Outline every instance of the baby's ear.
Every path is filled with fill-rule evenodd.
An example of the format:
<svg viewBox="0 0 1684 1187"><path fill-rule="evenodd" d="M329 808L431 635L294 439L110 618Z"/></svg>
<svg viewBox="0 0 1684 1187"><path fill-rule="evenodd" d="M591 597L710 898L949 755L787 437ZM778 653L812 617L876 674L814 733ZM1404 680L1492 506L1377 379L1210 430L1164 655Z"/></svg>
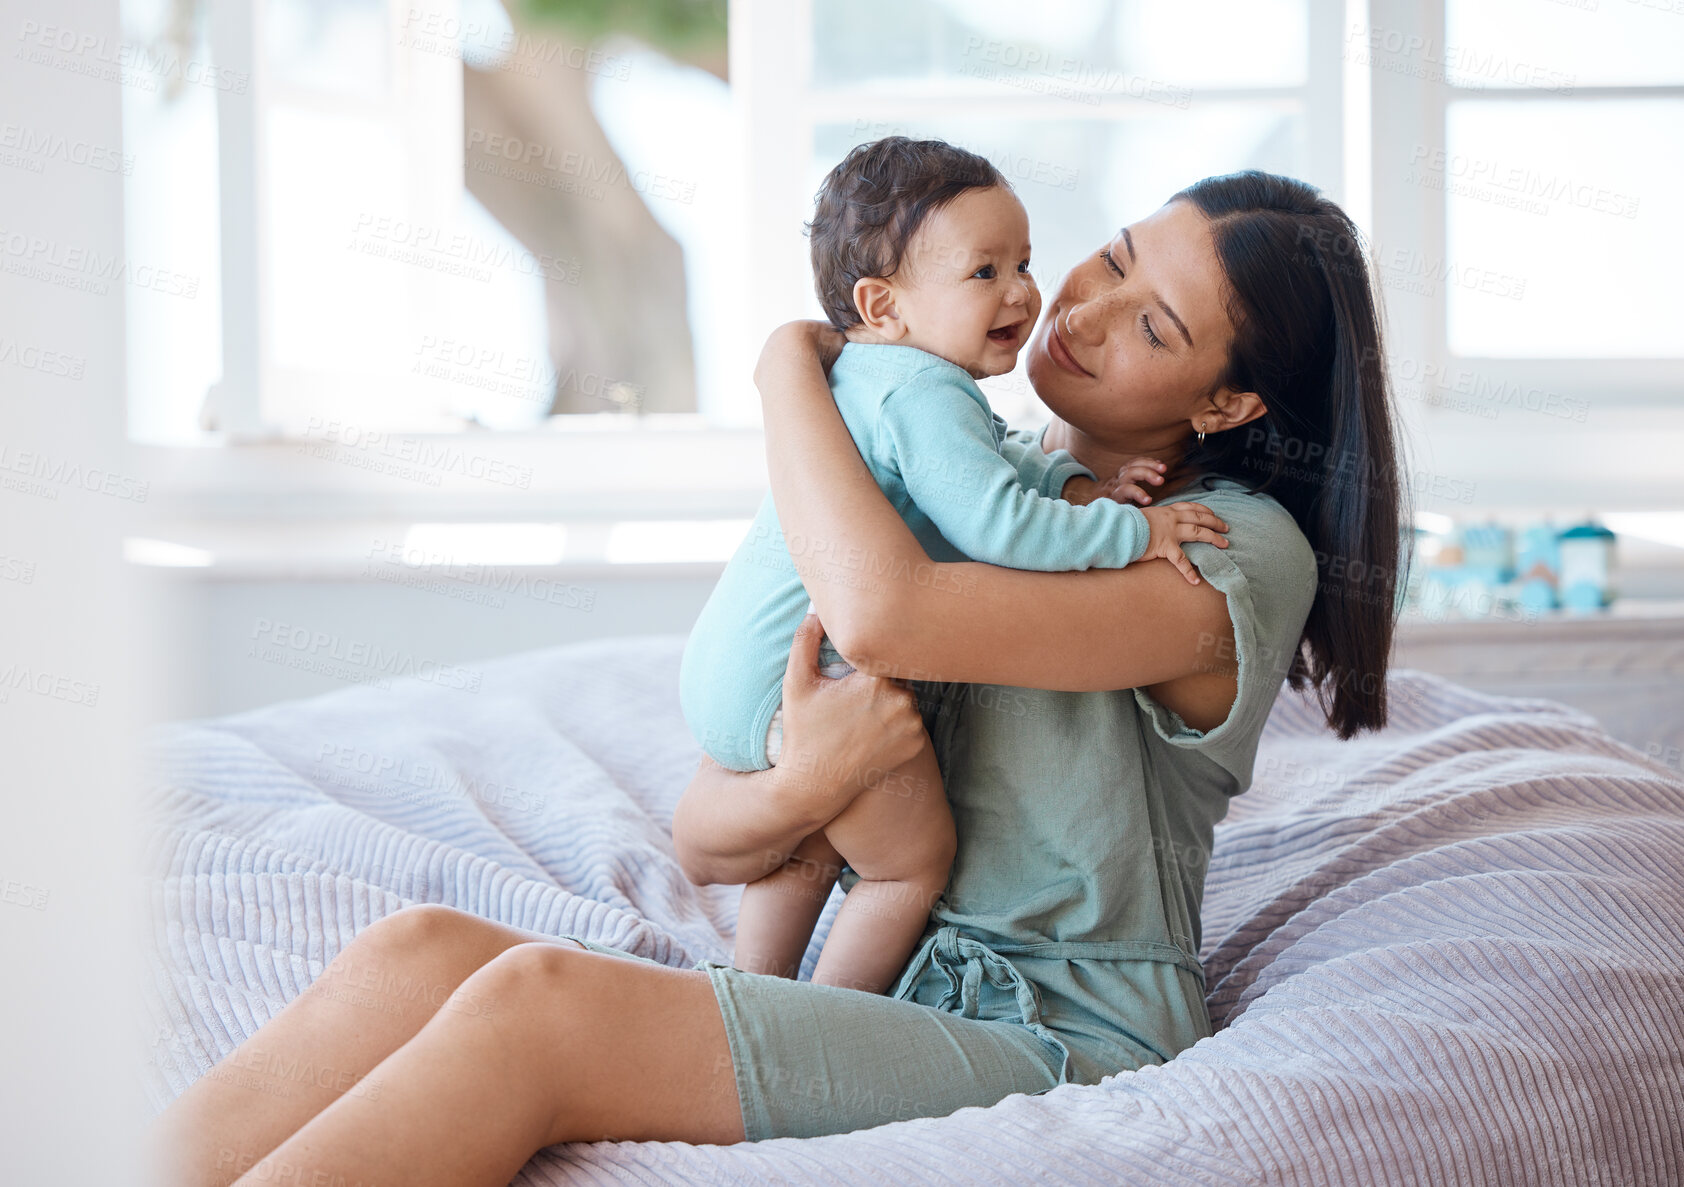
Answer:
<svg viewBox="0 0 1684 1187"><path fill-rule="evenodd" d="M853 300L864 325L881 337L891 341L899 339L907 332L896 307L893 288L889 281L880 277L863 277L856 281L853 290Z"/></svg>

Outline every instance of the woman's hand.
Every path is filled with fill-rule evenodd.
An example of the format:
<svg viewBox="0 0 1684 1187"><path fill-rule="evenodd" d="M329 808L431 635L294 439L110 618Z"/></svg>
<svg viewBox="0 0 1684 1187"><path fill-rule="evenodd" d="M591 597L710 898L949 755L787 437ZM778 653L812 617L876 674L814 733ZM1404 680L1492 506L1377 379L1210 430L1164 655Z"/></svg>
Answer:
<svg viewBox="0 0 1684 1187"><path fill-rule="evenodd" d="M675 854L688 879L698 884L745 884L781 867L803 840L821 829L853 802L863 790L918 754L926 736L910 691L890 679L873 678L859 671L837 680L818 672L818 652L823 630L815 616L808 615L795 634L783 687L783 742L778 764L766 770L739 773L720 766L705 755L674 812L673 831Z"/></svg>
<svg viewBox="0 0 1684 1187"><path fill-rule="evenodd" d="M776 379L779 367L791 365L798 367L816 362L827 375L846 342L846 337L827 322L812 320L797 320L780 325L768 338L755 368L753 380L764 397L769 388L780 391L781 386Z"/></svg>
<svg viewBox="0 0 1684 1187"><path fill-rule="evenodd" d="M835 680L818 672L819 645L824 632L816 615L808 614L795 632L783 686L783 742L776 769L781 775L779 793L791 812L809 819L815 832L851 804L856 796L917 755L927 737L912 691L892 679L873 677L859 670Z"/></svg>

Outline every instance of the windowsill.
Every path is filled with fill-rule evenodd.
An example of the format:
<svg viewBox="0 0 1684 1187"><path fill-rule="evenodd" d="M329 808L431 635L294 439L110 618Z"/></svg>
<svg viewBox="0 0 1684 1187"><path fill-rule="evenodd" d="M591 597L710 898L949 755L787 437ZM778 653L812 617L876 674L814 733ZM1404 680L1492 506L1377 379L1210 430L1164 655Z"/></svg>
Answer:
<svg viewBox="0 0 1684 1187"><path fill-rule="evenodd" d="M1468 685L1515 695L1533 695L1565 700L1602 716L1608 711L1594 702L1596 697L1634 698L1649 710L1676 700L1679 680L1684 677L1684 599L1630 598L1593 613L1552 612L1531 620L1477 619L1433 621L1405 618L1399 625L1392 656L1394 666L1424 669ZM1640 731L1624 739L1638 746L1659 735Z"/></svg>
<svg viewBox="0 0 1684 1187"><path fill-rule="evenodd" d="M439 440L488 439L533 440L585 435L629 435L726 429L699 413L600 413L557 414L525 429L492 429L456 421L438 429L373 429L347 421L340 427L397 438ZM198 441L178 447L186 449L288 445L320 439L307 429L303 435L277 430L261 434L208 432Z"/></svg>
<svg viewBox="0 0 1684 1187"><path fill-rule="evenodd" d="M543 567L548 573L695 576L719 572L730 551L675 548L672 560L611 558L606 535L627 523L749 520L767 491L764 436L758 427L712 427L699 415L604 415L572 418L535 430L399 435L375 439L247 441L190 447L132 445L134 467L152 486L135 534L210 556L189 562L186 570L210 580L359 581L374 541L401 541L412 523L565 523L570 544L561 561ZM1684 435L1684 422L1641 425L1636 410L1602 410L1572 434L1552 435L1550 418L1517 418L1497 452L1448 412L1434 418L1435 455L1416 460L1415 475L1456 477L1467 501L1433 500L1430 489L1415 491L1417 507L1471 520L1491 514L1577 518L1589 507L1646 511L1680 504L1674 443ZM1684 549L1621 536L1617 586L1625 601L1684 598ZM1596 427L1620 440L1620 473L1577 473L1603 446L1586 439Z"/></svg>
<svg viewBox="0 0 1684 1187"><path fill-rule="evenodd" d="M310 438L242 441L190 446L133 445L136 468L152 482L151 504L169 518L286 516L317 519L353 515L452 518L639 518L751 516L767 486L763 435L759 427L713 427L696 415L660 414L640 417L604 414L535 430L389 435L372 444ZM1430 414L1413 426L1418 437L1409 468L1417 508L1462 517L1492 513L1581 515L1588 509L1641 511L1680 505L1677 453L1684 436L1684 409L1596 408L1582 425L1546 416L1507 413L1496 422L1405 401L1405 411ZM1617 473L1591 460L1620 457Z"/></svg>
<svg viewBox="0 0 1684 1187"><path fill-rule="evenodd" d="M303 439L253 440L202 446L132 445L136 467L153 479L149 503L160 520L196 523L209 519L316 521L342 518L552 520L558 519L723 518L752 516L767 486L763 433L757 428L710 427L697 416L631 416L586 417L566 428L462 433L363 435L341 431Z"/></svg>
<svg viewBox="0 0 1684 1187"><path fill-rule="evenodd" d="M1611 604L1598 610L1578 611L1560 609L1523 613L1498 613L1486 616L1446 616L1438 619L1409 611L1399 617L1399 634L1410 639L1449 639L1457 637L1482 635L1491 632L1524 631L1539 641L1545 641L1556 635L1604 632L1611 636L1623 636L1644 631L1660 621L1684 623L1684 589L1679 597L1619 597ZM1679 584L1684 587L1684 573Z"/></svg>
<svg viewBox="0 0 1684 1187"><path fill-rule="evenodd" d="M426 582L444 585L507 581L517 577L554 579L651 577L716 579L750 526L753 508L743 515L642 517L623 511L611 518L578 516L551 506L548 516L529 518L510 532L509 522L449 516L434 519L390 516L278 517L196 517L152 523L124 540L125 558L131 563L184 580L416 584Z"/></svg>
<svg viewBox="0 0 1684 1187"><path fill-rule="evenodd" d="M498 590L521 584L601 583L618 580L716 581L725 568L725 561L644 561L621 563L582 560L538 565L486 564L443 566L414 566L378 559L248 558L219 560L204 566L146 566L148 571L170 581L194 583L292 583L389 585L399 588L422 588L435 592L453 589L464 591L483 586Z"/></svg>

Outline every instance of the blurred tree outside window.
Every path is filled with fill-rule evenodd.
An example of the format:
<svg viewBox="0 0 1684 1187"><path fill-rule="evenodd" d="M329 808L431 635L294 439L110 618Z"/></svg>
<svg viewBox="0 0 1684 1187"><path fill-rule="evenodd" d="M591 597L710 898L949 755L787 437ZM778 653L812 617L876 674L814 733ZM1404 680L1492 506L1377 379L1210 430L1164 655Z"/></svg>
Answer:
<svg viewBox="0 0 1684 1187"><path fill-rule="evenodd" d="M551 361L557 375L551 413L695 411L698 405L685 280L688 262L678 242L651 211L659 204L693 205L698 182L677 167L623 161L591 102L593 86L617 102L621 91L644 86L627 54L614 52L628 37L725 81L727 33L725 0L510 0L514 43L503 60L478 66L470 56L464 62L466 175L469 191L531 251L578 261L583 285L551 278L545 288Z"/></svg>

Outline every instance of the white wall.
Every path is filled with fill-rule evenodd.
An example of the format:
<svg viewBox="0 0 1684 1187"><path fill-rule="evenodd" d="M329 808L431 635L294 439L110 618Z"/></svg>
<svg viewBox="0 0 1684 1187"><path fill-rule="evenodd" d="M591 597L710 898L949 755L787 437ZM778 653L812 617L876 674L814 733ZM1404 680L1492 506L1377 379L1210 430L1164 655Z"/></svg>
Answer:
<svg viewBox="0 0 1684 1187"><path fill-rule="evenodd" d="M0 166L0 513L0 740L7 763L0 823L0 1052L0 1183L102 1184L139 1181L135 1145L144 1107L133 1070L144 1054L132 1007L138 992L139 887L133 870L131 731L156 704L163 670L146 657L147 595L120 561L119 537L137 505L100 491L107 475L134 476L121 431L124 279L106 280L103 292L73 288L91 258L122 260L121 176L49 154L16 153ZM112 47L119 43L116 0L0 0L0 127L108 150L120 144L120 86L76 70L94 55L46 52L46 63L31 60L31 30L52 25ZM76 363L62 368L40 352Z"/></svg>
<svg viewBox="0 0 1684 1187"><path fill-rule="evenodd" d="M660 633L687 634L717 578L711 571L695 575L645 578L603 578L581 575L568 583L583 593L571 605L515 595L487 595L493 606L417 588L367 581L273 581L203 580L184 575L174 580L168 615L158 622L185 677L177 707L181 716L199 717L234 712L382 678L382 671L449 665L471 675L480 661L519 652L595 638ZM314 650L323 663L310 665L306 652L275 641L283 625L329 636L332 641ZM382 655L377 663L332 661L358 647Z"/></svg>

